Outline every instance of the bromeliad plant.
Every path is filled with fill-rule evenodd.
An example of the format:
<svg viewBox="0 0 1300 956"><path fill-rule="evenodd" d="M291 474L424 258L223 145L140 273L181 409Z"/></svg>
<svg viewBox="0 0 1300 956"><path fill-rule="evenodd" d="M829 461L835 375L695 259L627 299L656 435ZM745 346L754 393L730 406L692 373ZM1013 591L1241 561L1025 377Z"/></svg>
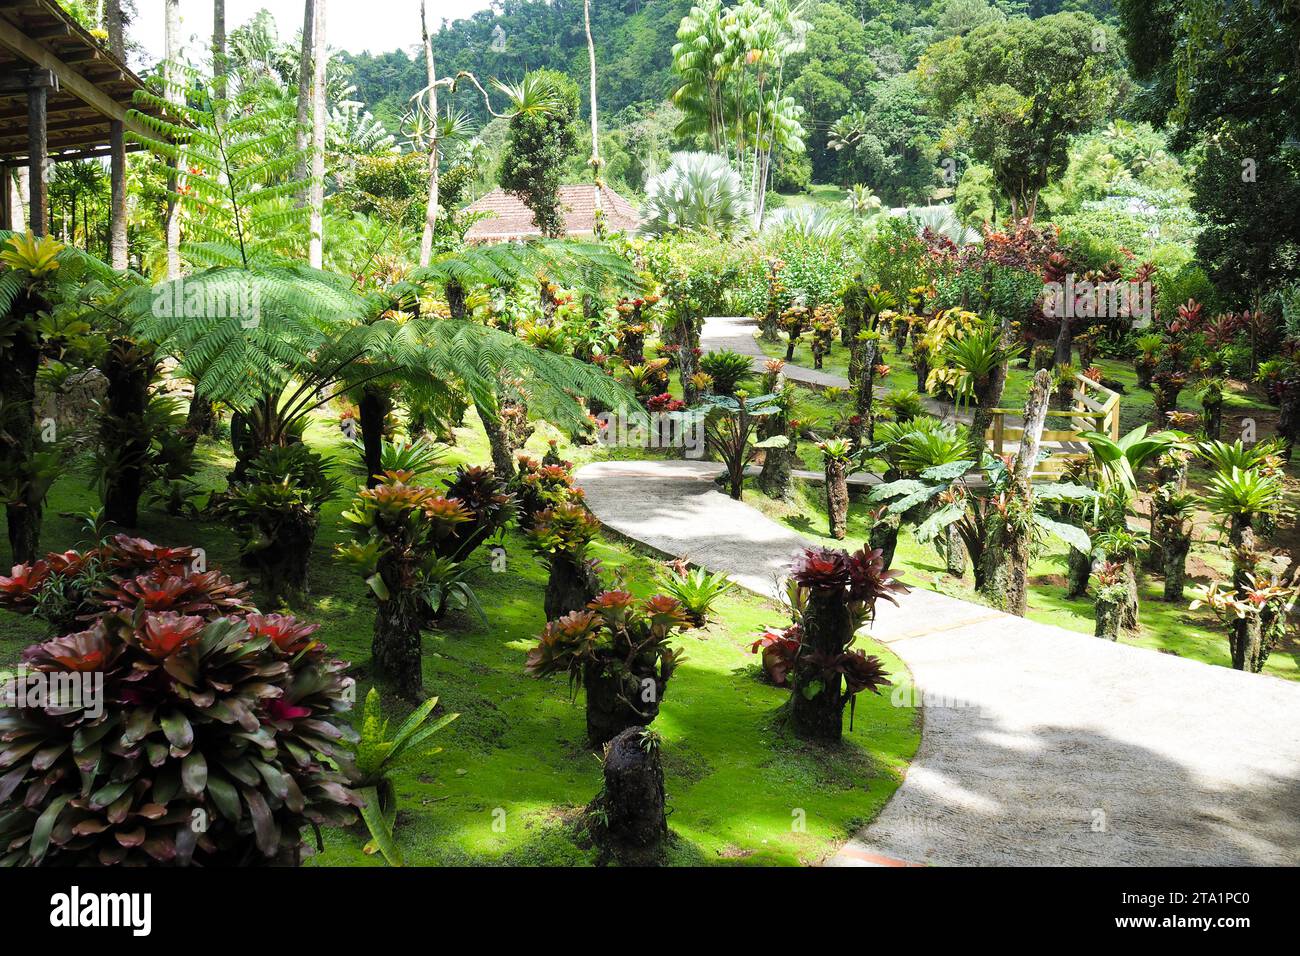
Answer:
<svg viewBox="0 0 1300 956"><path fill-rule="evenodd" d="M689 568L683 558L668 563L657 579L657 585L661 592L678 601L694 628L704 627L709 623L715 603L725 594L733 589L734 585L725 572L711 573L700 567Z"/></svg>
<svg viewBox="0 0 1300 956"><path fill-rule="evenodd" d="M674 633L690 628L690 618L677 600L661 594L639 602L626 591L606 591L597 596L584 611L574 611L548 623L526 661L526 672L537 677L566 672L572 691L581 683L586 693L586 722L588 742L597 749L628 727L647 726L657 717L666 686L684 655L670 643Z"/></svg>
<svg viewBox="0 0 1300 956"><path fill-rule="evenodd" d="M107 581L81 590L82 630L55 638L23 652L23 671L4 682L0 723L0 837L5 848L2 865L237 865L297 863L305 827L348 825L360 800L349 788L353 768L346 741L354 736L342 713L350 706L350 680L314 634L318 627L285 616L260 614L243 599L244 589L215 571L196 572L193 563L201 557L190 548L170 549L119 536L89 554L70 553L18 570L2 584L6 607L38 614L55 581ZM37 679L61 690L36 705L24 689Z"/></svg>
<svg viewBox="0 0 1300 956"><path fill-rule="evenodd" d="M842 738L844 707L849 704L851 729L856 695L865 689L879 694L879 687L891 684L879 658L852 647L857 630L874 620L879 599L897 603L894 595L908 591L895 574L885 570L880 552L863 550L855 554L833 549L807 549L795 562L790 577L803 592L798 603L803 607L797 638L800 642L789 676L792 692L789 705L794 730L799 736L834 742Z"/></svg>
<svg viewBox="0 0 1300 956"><path fill-rule="evenodd" d="M460 603L478 606L458 567L480 541L503 524L511 512L507 505L496 510L496 491L489 496L487 508L482 499L451 497L460 482L452 482L447 497L428 487L414 483L410 473L388 473L376 487L363 489L343 518L355 527L357 539L338 548L338 555L363 575L378 607L371 656L378 675L393 681L401 695L414 699L421 695L421 633L439 620L456 596Z"/></svg>
<svg viewBox="0 0 1300 956"><path fill-rule="evenodd" d="M391 866L403 866L403 858L394 836L397 811L397 796L391 773L442 751L439 747L423 746L427 740L459 717L458 713L445 714L431 720L439 699L435 697L428 699L411 713L389 738L389 721L382 717L380 695L372 687L366 697L361 731L355 748L356 790L363 801L361 814L372 836L367 852L377 849Z"/></svg>
<svg viewBox="0 0 1300 956"><path fill-rule="evenodd" d="M258 571L263 586L275 600L287 593L301 593L307 590L309 561L319 525L322 507L337 496L342 483L330 471L325 459L301 443L284 447L272 446L263 450L248 466L249 483L234 486L218 510L232 519L242 537L242 557Z"/></svg>
<svg viewBox="0 0 1300 956"><path fill-rule="evenodd" d="M599 573L599 563L588 557L588 548L600 530L600 523L579 500L570 500L539 513L527 533L528 546L549 566L549 576L545 596L545 611L547 620L555 620L569 613L582 610L602 590Z"/></svg>
<svg viewBox="0 0 1300 956"><path fill-rule="evenodd" d="M562 504L581 500L583 496L582 490L574 485L571 462L562 461L552 464L537 461L527 456L517 458L518 466L509 487L518 500L517 522L522 530L528 531L542 512Z"/></svg>

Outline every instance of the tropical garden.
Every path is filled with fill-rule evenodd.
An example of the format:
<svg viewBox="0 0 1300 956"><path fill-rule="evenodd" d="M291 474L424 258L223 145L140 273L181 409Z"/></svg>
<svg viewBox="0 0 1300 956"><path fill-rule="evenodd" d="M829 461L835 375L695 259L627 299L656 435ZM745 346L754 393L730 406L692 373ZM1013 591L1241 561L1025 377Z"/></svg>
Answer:
<svg viewBox="0 0 1300 956"><path fill-rule="evenodd" d="M325 0L304 0L302 35L282 40L267 12L228 32L220 0L210 43L180 43L177 0L167 0L168 56L145 67L125 235L112 235L103 165L94 159L52 166L50 222L0 232L0 479L11 559L0 576L0 861L8 865L819 864L874 818L899 786L922 735L907 668L870 630L878 611L928 589L1084 634L1282 681L1300 680L1293 447L1300 436L1300 220L1277 211L1300 208L1300 18L1294 0L1029 4L955 0L915 5L767 0L636 5L524 2L436 28L425 9L383 57L329 49ZM580 470L595 461L701 458L716 465L718 491L806 538L774 597L607 529L587 505ZM512 242L469 242L474 200L498 186L529 209L536 232ZM62 4L120 57L134 56L129 1ZM600 196L608 186L637 203L643 224L634 233L605 229ZM561 186L592 187L594 226L569 236ZM717 318L744 331L719 343ZM642 440L698 432L701 443Z"/></svg>

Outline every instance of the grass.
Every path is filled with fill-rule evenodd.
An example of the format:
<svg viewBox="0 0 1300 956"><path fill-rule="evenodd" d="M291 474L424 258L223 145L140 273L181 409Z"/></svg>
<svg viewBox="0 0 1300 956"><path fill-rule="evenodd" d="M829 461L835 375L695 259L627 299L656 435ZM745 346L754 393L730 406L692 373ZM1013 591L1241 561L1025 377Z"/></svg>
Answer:
<svg viewBox="0 0 1300 956"><path fill-rule="evenodd" d="M523 673L524 656L544 622L542 596L546 574L513 531L504 538L508 556L505 573L492 573L481 550L473 583L488 616L487 624L461 616L425 637L424 680L427 691L440 697L442 708L462 714L436 741L445 751L395 777L399 797L398 840L408 863L427 865L563 865L595 863L596 853L575 834L575 824L600 787L599 759L582 744L585 727L581 695L574 703L563 679L533 680ZM679 864L796 864L820 861L880 810L899 784L919 741L919 715L910 707L894 707L888 696L864 695L844 744L832 749L796 741L777 720L786 692L761 682L749 644L760 625L785 623L781 609L744 592L723 598L715 624L683 637L687 659L674 676L654 727L662 736L672 833L666 861ZM331 558L334 545L346 539L339 501L327 506L312 557L312 593L290 610L324 625L320 635L337 655L353 662L362 700L371 683L365 677L375 612L362 581ZM219 522L195 524L147 509L137 533L161 543L201 545L211 561L241 578L235 535ZM61 477L51 492L43 540L46 549L58 550L86 544L77 515L99 504L83 475ZM620 569L638 594L649 594L658 562L623 542L604 537L594 549L610 575ZM381 865L379 857L365 855L362 827L324 833L324 852L313 859L314 865ZM0 611L0 662L14 662L23 647L47 636L35 620ZM487 462L486 438L472 422L448 453L447 470L460 462ZM218 488L233 464L225 447L205 443L200 482ZM344 463L354 457L333 428L317 421L307 436L311 445ZM907 685L907 669L886 649L867 641L865 647L882 658L897 683ZM540 456L553 432L541 427L529 450ZM389 717L403 718L407 706L384 700ZM585 457L603 457L614 450L585 450Z"/></svg>

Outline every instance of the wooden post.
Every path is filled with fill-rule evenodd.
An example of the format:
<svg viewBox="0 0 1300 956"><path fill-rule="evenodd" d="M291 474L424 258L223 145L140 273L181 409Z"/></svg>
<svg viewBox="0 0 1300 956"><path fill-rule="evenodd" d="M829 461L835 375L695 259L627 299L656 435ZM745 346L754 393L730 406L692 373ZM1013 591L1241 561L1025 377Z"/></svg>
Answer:
<svg viewBox="0 0 1300 956"><path fill-rule="evenodd" d="M47 107L49 90L54 86L53 76L48 70L32 71L28 88L28 151L29 173L29 226L36 236L45 236L48 232L48 192L47 188L48 146Z"/></svg>
<svg viewBox="0 0 1300 956"><path fill-rule="evenodd" d="M128 266L127 207L126 184L126 155L123 123L114 119L110 124L110 148L111 152L110 169L110 263L114 269L125 270Z"/></svg>
<svg viewBox="0 0 1300 956"><path fill-rule="evenodd" d="M11 230L12 217L11 212L12 190L11 186L12 180L10 169L6 166L0 165L0 230Z"/></svg>

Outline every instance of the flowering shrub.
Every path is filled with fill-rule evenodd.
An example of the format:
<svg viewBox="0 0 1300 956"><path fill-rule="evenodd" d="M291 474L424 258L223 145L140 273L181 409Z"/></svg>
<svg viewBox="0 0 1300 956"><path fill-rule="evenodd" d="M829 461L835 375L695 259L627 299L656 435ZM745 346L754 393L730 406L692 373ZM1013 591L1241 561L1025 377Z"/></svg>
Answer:
<svg viewBox="0 0 1300 956"><path fill-rule="evenodd" d="M0 836L6 849L1 864L112 865L235 865L297 861L304 826L349 824L360 801L349 788L351 729L341 715L349 705L344 668L313 635L318 627L283 615L262 615L244 600L245 589L217 572L195 572L195 552L120 536L89 552L50 556L3 579L4 607L38 613L54 587L65 587L86 627L24 650L25 675L5 681L0 721ZM24 690L37 677L63 689L35 704Z"/></svg>
<svg viewBox="0 0 1300 956"><path fill-rule="evenodd" d="M522 455L517 460L518 467L510 486L518 502L517 521L523 530L530 529L538 515L545 510L568 502L580 500L584 493L573 484L572 463L563 461L550 465Z"/></svg>

